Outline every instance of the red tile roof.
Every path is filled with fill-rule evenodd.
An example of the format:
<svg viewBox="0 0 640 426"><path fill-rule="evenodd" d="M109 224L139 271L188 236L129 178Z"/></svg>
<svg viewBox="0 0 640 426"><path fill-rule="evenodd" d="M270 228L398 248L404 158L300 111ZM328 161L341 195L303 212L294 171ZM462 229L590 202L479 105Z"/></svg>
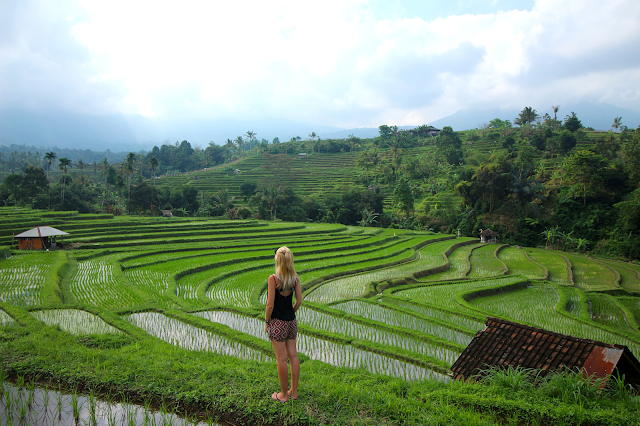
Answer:
<svg viewBox="0 0 640 426"><path fill-rule="evenodd" d="M541 370L541 376L552 370L571 368L585 369L589 375L606 378L617 369L620 374L625 374L626 382L630 384L640 384L640 363L626 346L606 343L586 339L582 339L529 326L495 318L488 318L485 329L478 332L472 341L452 366L453 377L457 379L468 379L479 375L481 371L493 366L506 366L519 367Z"/></svg>

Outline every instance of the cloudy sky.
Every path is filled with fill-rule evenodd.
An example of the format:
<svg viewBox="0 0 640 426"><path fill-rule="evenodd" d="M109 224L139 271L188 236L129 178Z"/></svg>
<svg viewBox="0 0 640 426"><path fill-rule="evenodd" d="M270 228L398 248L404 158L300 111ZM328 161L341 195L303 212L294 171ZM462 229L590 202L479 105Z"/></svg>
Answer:
<svg viewBox="0 0 640 426"><path fill-rule="evenodd" d="M465 108L481 107L500 108L559 105L583 101L602 102L633 110L640 110L640 1L634 0L486 0L408 1L381 0L135 1L0 0L0 108L92 114L139 114L147 116L230 119L275 118L343 128L376 127L383 123L413 125L431 122Z"/></svg>

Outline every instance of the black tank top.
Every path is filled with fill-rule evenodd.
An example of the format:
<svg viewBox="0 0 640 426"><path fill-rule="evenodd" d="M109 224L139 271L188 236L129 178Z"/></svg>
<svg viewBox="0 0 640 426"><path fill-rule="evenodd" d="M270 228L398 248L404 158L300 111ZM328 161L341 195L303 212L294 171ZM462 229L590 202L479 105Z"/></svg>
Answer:
<svg viewBox="0 0 640 426"><path fill-rule="evenodd" d="M275 294L274 307L270 318L275 318L284 321L292 321L296 319L295 313L293 309L292 297L294 292L292 288L290 295L286 296L281 295L279 290L276 288ZM274 273L274 277L276 277L276 285L279 281Z"/></svg>

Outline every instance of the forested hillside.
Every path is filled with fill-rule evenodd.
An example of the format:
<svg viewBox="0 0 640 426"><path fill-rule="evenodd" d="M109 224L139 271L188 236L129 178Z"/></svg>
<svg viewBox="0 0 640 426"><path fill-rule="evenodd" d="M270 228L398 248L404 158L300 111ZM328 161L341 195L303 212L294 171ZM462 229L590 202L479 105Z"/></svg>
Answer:
<svg viewBox="0 0 640 426"><path fill-rule="evenodd" d="M376 138L319 139L313 132L304 140L298 136L287 142L260 140L252 130L222 145L212 144L205 149L194 147L187 141L155 147L148 153L131 153L119 164L105 159L94 164L46 153L39 164L24 163L21 172L6 176L0 190L3 205L30 205L37 209L74 210L81 212L157 215L163 210L172 210L174 215L207 216L321 222L451 232L477 237L481 229L492 228L502 242L637 259L640 255L640 133L624 126L620 117L614 118L611 132L597 132L585 128L573 112L560 121L556 107L543 116L527 106L513 122L497 118L479 128L456 133L446 126L439 132L425 125L407 131L383 124Z"/></svg>

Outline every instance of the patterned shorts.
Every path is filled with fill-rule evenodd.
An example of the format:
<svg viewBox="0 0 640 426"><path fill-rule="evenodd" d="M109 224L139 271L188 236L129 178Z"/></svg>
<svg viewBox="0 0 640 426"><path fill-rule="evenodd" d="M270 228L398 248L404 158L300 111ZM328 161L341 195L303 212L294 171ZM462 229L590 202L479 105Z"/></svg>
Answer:
<svg viewBox="0 0 640 426"><path fill-rule="evenodd" d="M283 321L278 319L272 318L270 322L267 326L267 329L269 338L275 340L279 342L283 342L286 340L293 340L297 338L297 333L298 329L297 324L297 320L295 319L292 321Z"/></svg>

